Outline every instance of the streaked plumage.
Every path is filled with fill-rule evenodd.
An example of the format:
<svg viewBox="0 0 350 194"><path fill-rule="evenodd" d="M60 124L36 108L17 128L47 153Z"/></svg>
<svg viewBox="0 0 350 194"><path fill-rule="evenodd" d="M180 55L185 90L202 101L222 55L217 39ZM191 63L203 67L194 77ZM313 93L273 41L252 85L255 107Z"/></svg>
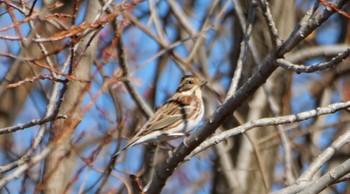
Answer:
<svg viewBox="0 0 350 194"><path fill-rule="evenodd" d="M139 144L154 141L164 141L173 139L185 135L195 127L201 120L204 114L204 106L202 98L202 88L206 83L193 76L186 75L182 78L180 85L171 98L162 106L154 114L143 126L136 134L133 138L131 138L127 145L112 157L116 157L120 153L130 147Z"/></svg>

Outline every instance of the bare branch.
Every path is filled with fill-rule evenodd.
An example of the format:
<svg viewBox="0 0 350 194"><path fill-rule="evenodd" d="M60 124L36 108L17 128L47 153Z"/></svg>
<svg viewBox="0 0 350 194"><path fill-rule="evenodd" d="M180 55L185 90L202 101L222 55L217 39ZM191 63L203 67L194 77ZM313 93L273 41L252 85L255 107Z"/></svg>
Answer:
<svg viewBox="0 0 350 194"><path fill-rule="evenodd" d="M40 125L45 123L50 122L56 119L66 119L66 116L62 115L60 116L59 114L58 116L54 115L50 115L50 116L42 118L43 119L33 119L31 122L23 124L20 124L13 126L0 129L0 135L3 134L11 133L15 132L19 130L23 130L34 126L36 125Z"/></svg>
<svg viewBox="0 0 350 194"><path fill-rule="evenodd" d="M226 100L230 97L236 92L240 78L241 78L242 68L243 64L246 63L246 58L247 58L249 42L255 15L255 9L256 5L252 2L249 9L248 22L246 27L245 28L244 38L243 39L241 43L241 50L237 63L236 69L234 73L234 75L231 81L231 84L226 96Z"/></svg>
<svg viewBox="0 0 350 194"><path fill-rule="evenodd" d="M28 161L29 162L24 163L20 166L12 173L8 175L1 178L0 181L0 188L3 188L4 186L7 182L12 180L16 178L25 171L29 168L46 158L46 156L50 153L51 149L51 147L46 147L43 151Z"/></svg>
<svg viewBox="0 0 350 194"><path fill-rule="evenodd" d="M337 180L341 178L350 172L350 159L349 159L344 162L319 178L313 181L307 182L301 182L297 184L287 187L279 191L271 193L274 194L291 194L298 193L303 194L314 193L318 193L325 189L328 186L332 184L337 182Z"/></svg>
<svg viewBox="0 0 350 194"><path fill-rule="evenodd" d="M238 17L240 24L241 28L242 26L242 31L246 31L247 21L245 19L244 15L240 1L236 0L232 0L233 3L235 8L234 10L236 13ZM261 58L257 50L256 43L253 41L248 41L249 47L250 50L253 56L254 62L257 64L259 64L261 60Z"/></svg>
<svg viewBox="0 0 350 194"><path fill-rule="evenodd" d="M309 187L307 187L302 191L299 193L301 194L318 193L325 189L326 187L330 185L336 180L341 178L350 172L350 159L347 160L338 166L322 176L322 177L316 180L311 182Z"/></svg>
<svg viewBox="0 0 350 194"><path fill-rule="evenodd" d="M278 191L271 193L274 194L289 194L296 193L304 189L305 188L309 188L310 186L314 184L312 180L313 177L316 173L326 162L330 160L330 159L335 153L337 151L342 147L348 143L350 139L350 130L347 130L344 134L339 137L326 149L321 153L307 169L298 179L295 184L289 186L285 188ZM333 177L332 176L334 182L338 179L334 177ZM321 185L325 186L324 183L320 183L322 184L317 186L320 187ZM316 182L322 178L316 178ZM328 176L326 173L324 176ZM308 190L310 189L305 189L305 191ZM330 171L329 174L331 173ZM315 193L317 192L312 192Z"/></svg>
<svg viewBox="0 0 350 194"><path fill-rule="evenodd" d="M286 60L290 61L292 63L303 63L308 60L319 57L333 57L339 54L340 53L345 52L348 48L350 46L346 45L341 45L336 45L316 46L302 49L290 54L291 55L286 56Z"/></svg>
<svg viewBox="0 0 350 194"><path fill-rule="evenodd" d="M117 33L116 32L117 42L118 42L117 46L119 61L119 63L123 71L122 75L123 77L122 81L123 81L130 94L146 118L149 118L152 114L153 116L153 112L151 109L137 91L132 84L130 80L129 75L128 65L126 59L126 55L125 57L124 51L121 35Z"/></svg>
<svg viewBox="0 0 350 194"><path fill-rule="evenodd" d="M265 0L258 0L259 3L261 8L262 8L264 18L268 26L269 31L272 39L272 41L274 48L276 48L281 45L281 41L278 35L277 29L275 23L274 23L272 15L267 1Z"/></svg>
<svg viewBox="0 0 350 194"><path fill-rule="evenodd" d="M330 61L324 62L309 66L292 64L292 63L284 59L278 59L276 60L276 64L285 69L291 70L296 72L297 73L313 73L311 72L326 70L333 67L338 64L343 60L347 58L350 54L350 48L347 49L347 50L343 52L338 54L337 56L332 58Z"/></svg>

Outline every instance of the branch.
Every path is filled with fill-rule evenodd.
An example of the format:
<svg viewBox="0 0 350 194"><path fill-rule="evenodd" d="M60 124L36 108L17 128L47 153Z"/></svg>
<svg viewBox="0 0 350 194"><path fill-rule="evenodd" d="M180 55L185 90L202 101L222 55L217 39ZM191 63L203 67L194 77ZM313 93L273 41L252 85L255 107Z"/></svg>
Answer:
<svg viewBox="0 0 350 194"><path fill-rule="evenodd" d="M177 62L179 68L184 71L188 70L194 74L195 75L202 79L206 78L197 70L193 67L191 63L190 63L185 60L174 51L171 49L172 45L169 45L165 43L155 35L154 35L150 29L142 25L133 15L126 13L125 14L126 16L130 21L133 24L155 41L164 49L168 49L166 50L168 51L170 56ZM210 81L206 86L213 95L221 102L221 98L220 96L213 88L210 84ZM203 34L198 34L193 37L188 37L192 39L194 38L198 38Z"/></svg>
<svg viewBox="0 0 350 194"><path fill-rule="evenodd" d="M14 126L2 128L0 130L0 135L14 132L20 130L26 129L27 128L32 127L36 125L40 125L54 120L57 119L66 119L66 115L59 115L53 114L49 116L39 119L33 119L31 122L23 124L18 124Z"/></svg>
<svg viewBox="0 0 350 194"><path fill-rule="evenodd" d="M304 173L298 178L297 182L308 181L310 181L312 178L321 167L332 157L337 150L338 150L344 145L348 143L349 143L350 137L350 130L347 130L344 134L340 136L315 159Z"/></svg>
<svg viewBox="0 0 350 194"><path fill-rule="evenodd" d="M245 19L245 14L243 13L243 9L241 5L240 1L236 0L232 0L232 1L234 5L234 10L237 15L238 19L239 22L243 32L244 32L247 30L245 29L247 25L246 23L247 23ZM259 53L256 48L257 48L256 45L255 41L252 38L252 41L248 41L250 51L251 51L252 56L255 63L255 64L259 64L259 63L261 60L259 54Z"/></svg>
<svg viewBox="0 0 350 194"><path fill-rule="evenodd" d="M332 15L337 11L325 8L316 13L316 10L319 4L316 0L315 3L306 13L297 27L292 33L289 37L279 49L277 55L281 55L286 53L292 50L298 44L310 34L324 22ZM348 2L349 1L339 0L335 0L333 6L341 8L344 4Z"/></svg>
<svg viewBox="0 0 350 194"><path fill-rule="evenodd" d="M53 81L62 83L66 83L66 80L63 79L59 79L55 77L51 77L50 75L36 75L38 76L34 76L31 78L26 78L23 80L21 80L15 83L9 84L5 87L8 88L6 89L18 87L24 84L30 82L28 83L32 83L37 80L45 80L45 79Z"/></svg>
<svg viewBox="0 0 350 194"><path fill-rule="evenodd" d="M233 78L232 79L230 87L227 93L226 98L227 99L233 95L236 91L241 77L243 64L245 64L248 52L249 42L251 34L253 22L254 22L256 5L255 3L251 3L250 7L249 5L249 10L248 21L247 26L243 29L245 29L244 37L241 43L240 44L240 52Z"/></svg>
<svg viewBox="0 0 350 194"><path fill-rule="evenodd" d="M285 69L294 71L297 73L312 73L312 72L325 70L333 67L338 64L343 60L349 56L350 56L350 48L347 48L344 52L340 53L329 61L315 64L315 65L308 66L302 65L297 65L290 62L284 59L277 59L276 62L277 65Z"/></svg>
<svg viewBox="0 0 350 194"><path fill-rule="evenodd" d="M47 108L44 119L50 117L57 118L65 93L66 95L67 86L67 82L64 83L62 88L60 90L59 88L60 82L54 82L47 107ZM27 162L33 152L36 150L44 136L46 127L46 122L42 123L38 132L31 146L21 158L10 163L2 166L0 166L0 172L6 172L15 168L22 165ZM70 57L68 57L63 66L62 71L63 71L63 73L70 63ZM54 72L50 72L53 74L54 76Z"/></svg>
<svg viewBox="0 0 350 194"><path fill-rule="evenodd" d="M272 42L275 49L276 47L281 45L281 41L278 35L277 29L275 23L274 23L272 15L270 9L266 0L259 0L260 6L262 9L264 18L268 26L269 32L272 39Z"/></svg>
<svg viewBox="0 0 350 194"><path fill-rule="evenodd" d="M40 153L27 162L17 168L15 171L8 175L1 178L0 181L0 188L3 188L7 182L19 177L19 176L31 167L32 167L36 164L42 160L46 158L46 156L50 153L51 149L50 145L49 147L47 147Z"/></svg>
<svg viewBox="0 0 350 194"><path fill-rule="evenodd" d="M333 4L325 0L319 0L319 2L325 6L326 6L331 9L332 9L337 12L341 15L348 19L348 20L350 19L350 15L344 11L343 11L339 9Z"/></svg>
<svg viewBox="0 0 350 194"><path fill-rule="evenodd" d="M349 47L348 45L343 44L339 44L337 45L317 46L304 48L295 52L290 55L286 56L286 60L290 61L292 63L302 63L308 60L319 57L333 57L337 55L342 52L346 51Z"/></svg>
<svg viewBox="0 0 350 194"><path fill-rule="evenodd" d="M126 57L124 53L124 49L122 41L121 34L118 33L116 28L116 30L115 35L117 39L117 45L118 57L119 63L123 71L122 73L123 79L124 80L122 80L131 96L146 118L149 118L152 114L153 116L153 112L141 96L137 91L130 81L129 76L128 63L127 65Z"/></svg>
<svg viewBox="0 0 350 194"><path fill-rule="evenodd" d="M291 185L290 186L280 190L273 193L271 194L291 194L296 193L307 187L313 183L310 181L317 172L334 154L334 153L350 141L350 130L347 130L344 134L339 137L313 161L306 171L299 177L295 184Z"/></svg>
<svg viewBox="0 0 350 194"><path fill-rule="evenodd" d="M300 193L300 194L319 193L323 190L328 186L338 179L343 177L345 175L350 172L350 159L349 159L344 162L324 175L320 178L311 182L310 186L301 192Z"/></svg>
<svg viewBox="0 0 350 194"><path fill-rule="evenodd" d="M240 45L240 50L239 57L237 63L231 83L226 95L225 101L231 97L237 90L238 84L241 77L242 73L243 64L245 64L248 51L250 37L251 35L252 27L255 17L255 12L256 4L252 2L249 7L248 16L248 21L247 26L244 27L245 30L243 39ZM225 148L223 144L217 144L215 148L219 151L217 155L220 159L220 162L224 169L233 169L233 163L230 154L226 153ZM233 189L239 187L238 181L234 179L234 174L230 172L223 171L224 174L229 186L230 186L230 190L235 190ZM216 133L220 133L225 130L219 129ZM259 155L255 156L259 159ZM261 173L264 178L264 173ZM264 185L268 188L267 184ZM244 122L239 122L240 124ZM258 149L254 149L255 151Z"/></svg>

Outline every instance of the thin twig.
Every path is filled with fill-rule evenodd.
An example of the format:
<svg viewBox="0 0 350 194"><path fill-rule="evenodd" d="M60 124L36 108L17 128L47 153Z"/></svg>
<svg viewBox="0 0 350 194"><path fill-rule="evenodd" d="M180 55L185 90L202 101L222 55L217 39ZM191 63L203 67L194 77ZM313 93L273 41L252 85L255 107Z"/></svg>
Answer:
<svg viewBox="0 0 350 194"><path fill-rule="evenodd" d="M311 72L326 70L333 67L338 64L343 60L350 56L350 48L347 49L347 50L341 53L334 57L330 60L326 62L318 63L314 65L309 66L301 65L297 65L290 62L286 60L281 58L276 60L276 64L285 69L291 70L296 72L297 73L313 73Z"/></svg>
<svg viewBox="0 0 350 194"><path fill-rule="evenodd" d="M349 47L348 45L342 44L337 44L339 45L335 45L317 46L304 48L294 52L287 56L286 55L286 60L291 62L292 63L303 63L308 60L319 57L333 57L339 54L340 53L345 52Z"/></svg>
<svg viewBox="0 0 350 194"><path fill-rule="evenodd" d="M23 124L18 124L14 126L2 128L0 130L0 135L5 134L11 133L15 132L19 130L23 130L27 128L33 127L34 126L39 125L56 120L57 119L66 119L66 116L64 115L59 115L57 116L53 114L53 115L39 119L33 119L31 122Z"/></svg>
<svg viewBox="0 0 350 194"><path fill-rule="evenodd" d="M247 31L246 30L247 22L246 23L244 12L243 14L243 9L239 0L232 0L234 6L234 10L238 17L238 20L240 24L240 28L241 27L243 32ZM261 59L259 55L259 51L258 53L257 48L255 41L253 40L248 42L250 51L251 51L255 64L260 64L261 60Z"/></svg>
<svg viewBox="0 0 350 194"><path fill-rule="evenodd" d="M258 0L262 9L264 18L266 22L267 23L271 38L272 38L272 43L274 48L276 48L281 45L281 41L278 35L277 29L274 21L267 1L265 0Z"/></svg>
<svg viewBox="0 0 350 194"><path fill-rule="evenodd" d="M233 78L232 78L230 87L227 93L225 101L233 95L237 90L238 85L242 73L242 69L243 65L246 61L247 56L248 52L249 42L252 30L252 26L254 21L255 15L255 11L256 5L252 2L249 8L248 22L247 25L244 29L245 29L244 37L240 45L240 52Z"/></svg>
<svg viewBox="0 0 350 194"><path fill-rule="evenodd" d="M285 168L284 168L286 180L287 183L292 184L295 180L295 178L293 174L292 151L291 144L289 139L286 133L287 129L283 126L279 125L277 127L280 137L283 148L284 154L284 158ZM264 91L265 91L268 102L268 104L272 112L275 117L279 116L281 112L281 107L277 104L275 99L274 99L273 95L270 95L273 91L271 80L267 80L266 85L263 86Z"/></svg>
<svg viewBox="0 0 350 194"><path fill-rule="evenodd" d="M12 180L18 177L24 172L28 169L44 159L45 159L50 152L51 151L51 147L49 146L43 149L45 150L42 151L34 157L32 158L27 162L18 167L15 171L8 175L1 178L0 181L0 188L3 188L7 182Z"/></svg>
<svg viewBox="0 0 350 194"><path fill-rule="evenodd" d="M150 16L153 22L157 33L159 38L164 42L166 42L164 33L162 29L161 21L160 20L159 15L156 8L155 1L153 0L149 0L148 2L150 10Z"/></svg>
<svg viewBox="0 0 350 194"><path fill-rule="evenodd" d="M117 44L118 57L119 63L123 71L122 74L123 77L122 80L131 96L139 108L146 118L150 118L149 117L154 114L152 110L141 96L137 91L133 85L130 80L129 73L128 65L126 59L126 57L124 53L124 49L122 41L121 34L117 34L117 32L116 31Z"/></svg>
<svg viewBox="0 0 350 194"><path fill-rule="evenodd" d="M65 83L66 81L67 80L60 79L53 77L52 77L49 75L37 75L39 76L35 76L31 78L27 78L23 80L19 81L15 83L9 84L6 86L7 89L12 88L18 87L24 84L30 82L28 83L32 83L37 80L45 80L45 79L61 83Z"/></svg>

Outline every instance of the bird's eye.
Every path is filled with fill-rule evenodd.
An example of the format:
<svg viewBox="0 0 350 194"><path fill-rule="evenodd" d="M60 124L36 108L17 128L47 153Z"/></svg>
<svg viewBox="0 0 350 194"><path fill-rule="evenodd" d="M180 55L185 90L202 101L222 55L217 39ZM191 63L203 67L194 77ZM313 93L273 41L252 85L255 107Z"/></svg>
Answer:
<svg viewBox="0 0 350 194"><path fill-rule="evenodd" d="M187 83L189 84L193 84L193 81L192 80L188 80Z"/></svg>

